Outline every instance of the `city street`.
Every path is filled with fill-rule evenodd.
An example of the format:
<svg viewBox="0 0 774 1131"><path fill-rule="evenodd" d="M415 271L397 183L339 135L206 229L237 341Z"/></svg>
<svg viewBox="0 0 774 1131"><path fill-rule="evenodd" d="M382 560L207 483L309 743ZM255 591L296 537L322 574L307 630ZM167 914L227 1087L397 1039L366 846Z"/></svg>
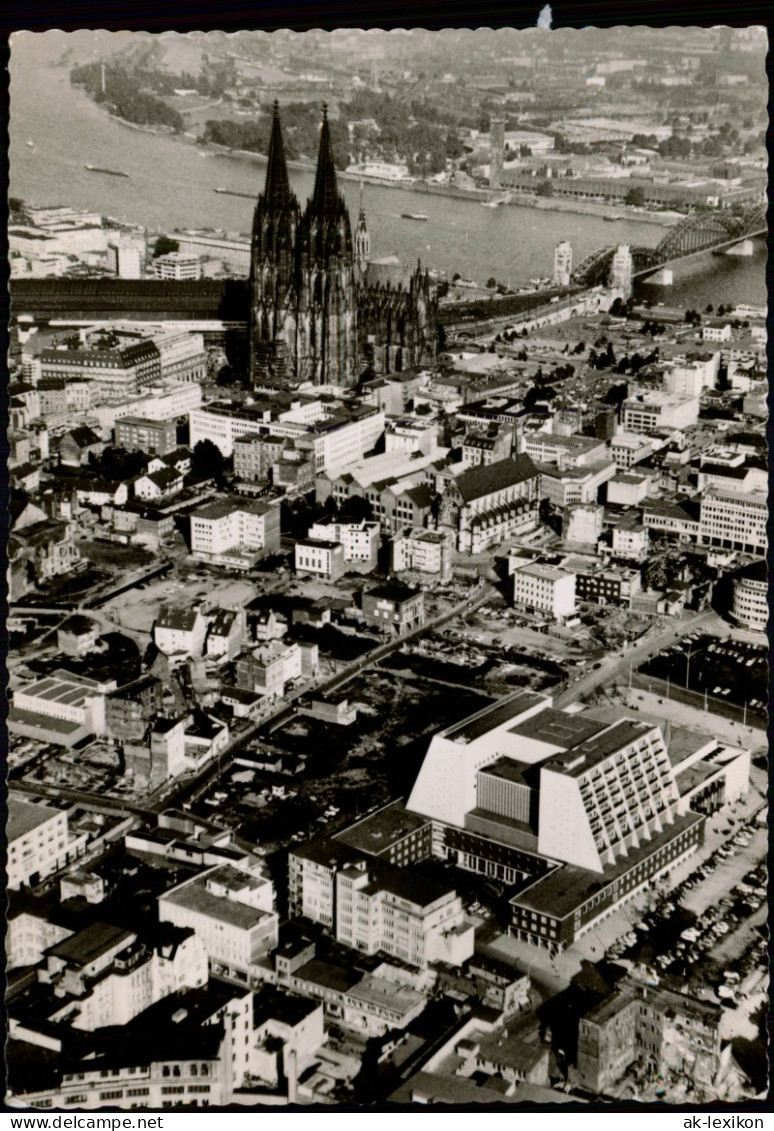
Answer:
<svg viewBox="0 0 774 1131"><path fill-rule="evenodd" d="M606 657L598 669L593 669L555 696L554 706L560 709L588 696L599 687L615 683L619 677L628 676L629 667L635 668L646 659L672 644L676 640L700 629L709 631L718 619L714 611L709 610L684 618L672 618L663 626L653 626L642 640L630 648L625 648L618 654Z"/></svg>

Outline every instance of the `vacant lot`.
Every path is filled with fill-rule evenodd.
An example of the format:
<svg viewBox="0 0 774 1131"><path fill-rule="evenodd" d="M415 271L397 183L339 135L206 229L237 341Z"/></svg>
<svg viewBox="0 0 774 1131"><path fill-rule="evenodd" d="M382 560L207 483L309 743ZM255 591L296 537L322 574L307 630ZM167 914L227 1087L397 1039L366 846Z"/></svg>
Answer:
<svg viewBox="0 0 774 1131"><path fill-rule="evenodd" d="M434 732L480 708L489 700L475 692L431 683L418 678L408 681L385 671L366 673L346 685L347 698L358 705L358 719L351 727L340 727L298 715L268 737L251 743L251 747L263 753L298 756L306 760L305 769L298 776L249 770L235 765L194 804L195 810L211 817L216 813L239 827L242 836L269 849L286 842L295 834L330 833L373 807L409 791ZM331 822L323 814L330 804L341 810ZM283 787L287 797L266 796L272 786ZM227 793L218 805L208 804L215 792Z"/></svg>

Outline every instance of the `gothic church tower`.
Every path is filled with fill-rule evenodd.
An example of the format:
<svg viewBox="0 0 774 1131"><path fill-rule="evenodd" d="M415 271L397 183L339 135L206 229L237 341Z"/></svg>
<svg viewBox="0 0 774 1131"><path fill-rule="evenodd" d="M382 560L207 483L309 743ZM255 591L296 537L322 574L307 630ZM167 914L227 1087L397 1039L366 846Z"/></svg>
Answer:
<svg viewBox="0 0 774 1131"><path fill-rule="evenodd" d="M296 248L299 295L296 364L296 374L301 380L350 388L357 381L355 268L349 214L343 197L339 194L326 108L324 104L314 191L300 220Z"/></svg>
<svg viewBox="0 0 774 1131"><path fill-rule="evenodd" d="M298 202L290 188L279 116L279 104L275 101L264 192L259 196L254 215L251 255L250 368L252 378L282 378L291 374L295 367L296 339L296 276L294 248L300 213Z"/></svg>

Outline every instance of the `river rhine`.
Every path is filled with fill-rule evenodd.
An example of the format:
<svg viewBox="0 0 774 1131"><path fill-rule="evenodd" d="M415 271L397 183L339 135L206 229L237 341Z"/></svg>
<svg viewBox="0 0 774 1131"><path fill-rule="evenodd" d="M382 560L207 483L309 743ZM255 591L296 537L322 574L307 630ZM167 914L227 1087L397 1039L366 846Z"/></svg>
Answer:
<svg viewBox="0 0 774 1131"><path fill-rule="evenodd" d="M65 204L94 210L156 231L187 227L220 229L235 233L249 233L253 207L252 200L214 193L217 186L257 196L264 182L265 158L210 152L164 135L138 130L111 118L69 81L67 68L49 66L62 50L61 39L26 35L11 52L10 195L40 204ZM552 273L554 244L565 238L572 243L576 264L598 247L624 243L653 247L665 236L664 226L626 221L609 222L595 216L537 210L524 205L483 209L478 201L428 195L366 184L363 196L374 258L395 253L404 263L416 263L484 282L491 276L515 286ZM641 292L653 301L690 305L702 310L709 303L766 303L765 242L756 240L753 258L705 257L689 272L677 272L673 288L644 287ZM312 173L290 169L291 185L302 203L312 193ZM342 179L340 187L355 218L358 212L359 185ZM128 172L127 178L90 173L84 163ZM427 223L402 219L401 212L427 212Z"/></svg>

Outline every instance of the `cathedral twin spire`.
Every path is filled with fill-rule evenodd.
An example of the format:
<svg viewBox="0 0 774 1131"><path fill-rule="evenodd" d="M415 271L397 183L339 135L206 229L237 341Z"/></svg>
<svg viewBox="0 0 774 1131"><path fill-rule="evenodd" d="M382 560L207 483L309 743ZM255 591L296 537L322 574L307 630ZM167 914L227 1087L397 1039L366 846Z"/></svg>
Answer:
<svg viewBox="0 0 774 1131"><path fill-rule="evenodd" d="M265 184L263 196L267 207L273 211L279 211L288 206L292 196L288 177L285 151L279 115L279 102L275 100L273 107L273 120L268 152L268 160Z"/></svg>

